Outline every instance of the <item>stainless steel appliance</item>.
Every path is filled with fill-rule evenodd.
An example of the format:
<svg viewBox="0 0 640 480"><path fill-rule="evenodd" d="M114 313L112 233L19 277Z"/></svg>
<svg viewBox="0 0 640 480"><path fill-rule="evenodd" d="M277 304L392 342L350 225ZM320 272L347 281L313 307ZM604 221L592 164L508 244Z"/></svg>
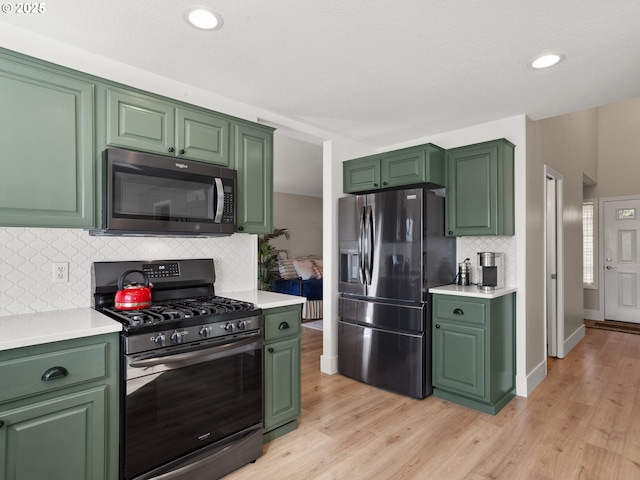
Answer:
<svg viewBox="0 0 640 480"><path fill-rule="evenodd" d="M122 363L121 398L120 480L160 479L199 480L216 479L262 456L263 439L263 406L262 311L249 303L216 296L214 291L215 271L212 259L143 262L97 262L93 264L92 281L94 308L124 324L121 337ZM120 275L127 270L143 270L153 283L153 302L150 308L138 310L117 310L113 301Z"/></svg>
<svg viewBox="0 0 640 480"><path fill-rule="evenodd" d="M455 278L455 238L444 237L444 199L423 187L340 198L339 204L339 246L340 250L339 277L338 369L341 374L387 390L417 398L423 398L432 393L431 374L431 311L429 287L452 283Z"/></svg>
<svg viewBox="0 0 640 480"><path fill-rule="evenodd" d="M470 259L466 258L464 261L459 263L458 266L457 285L464 286L470 286Z"/></svg>
<svg viewBox="0 0 640 480"><path fill-rule="evenodd" d="M128 150L109 148L104 153L103 211L102 228L89 231L93 235L124 235L201 236L230 235L236 231L236 222L237 171L206 163Z"/></svg>
<svg viewBox="0 0 640 480"><path fill-rule="evenodd" d="M477 254L478 260L478 287L487 290L494 290L504 287L504 273L503 254L496 252L480 252Z"/></svg>

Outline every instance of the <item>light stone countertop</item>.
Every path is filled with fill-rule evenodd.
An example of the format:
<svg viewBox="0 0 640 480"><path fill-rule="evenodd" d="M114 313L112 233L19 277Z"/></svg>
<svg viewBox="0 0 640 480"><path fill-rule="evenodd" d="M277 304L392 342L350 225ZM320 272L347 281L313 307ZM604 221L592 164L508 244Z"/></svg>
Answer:
<svg viewBox="0 0 640 480"><path fill-rule="evenodd" d="M485 290L474 285L466 286L461 286L453 284L437 287L429 288L429 293L443 294L457 296L462 296L479 298L490 299L497 298L511 293L516 292L516 287L508 287L492 290Z"/></svg>
<svg viewBox="0 0 640 480"><path fill-rule="evenodd" d="M14 315L0 317L0 351L48 343L122 331L122 325L90 307L71 309Z"/></svg>
<svg viewBox="0 0 640 480"><path fill-rule="evenodd" d="M4 316L0 316L0 351L48 343L122 331L122 325L116 321L90 307ZM257 290L248 290L229 292L216 292L217 295L253 303L263 309L302 304L306 301L305 297L296 296Z"/></svg>
<svg viewBox="0 0 640 480"><path fill-rule="evenodd" d="M284 294L259 290L246 290L244 291L222 292L216 292L217 295L229 298L253 303L260 308L264 309L301 304L307 302L305 297Z"/></svg>

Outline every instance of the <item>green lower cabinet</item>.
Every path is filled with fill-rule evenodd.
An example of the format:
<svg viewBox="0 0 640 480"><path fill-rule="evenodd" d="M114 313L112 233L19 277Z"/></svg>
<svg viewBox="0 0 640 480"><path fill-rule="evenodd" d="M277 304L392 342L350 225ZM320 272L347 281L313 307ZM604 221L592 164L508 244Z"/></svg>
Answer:
<svg viewBox="0 0 640 480"><path fill-rule="evenodd" d="M94 84L74 76L56 72L48 67L0 52L0 143L2 150L0 163L0 226L81 228L93 226L94 220L93 151Z"/></svg>
<svg viewBox="0 0 640 480"><path fill-rule="evenodd" d="M301 305L295 305L264 310L265 329L264 364L264 437L265 443L285 434L297 428L297 420L301 412L300 324L301 320Z"/></svg>
<svg viewBox="0 0 640 480"><path fill-rule="evenodd" d="M36 479L59 480L116 480L118 476L119 411L118 388L119 337L116 333L9 350L0 352L0 385L9 386L0 397L0 480L32 480Z"/></svg>
<svg viewBox="0 0 640 480"><path fill-rule="evenodd" d="M433 295L433 374L434 396L455 402L494 415L509 402L515 393L515 294L512 293L491 299L463 297L437 294Z"/></svg>
<svg viewBox="0 0 640 480"><path fill-rule="evenodd" d="M106 454L105 449L105 412L107 401L107 387L103 386L6 411L0 410L0 417L3 424L0 436L0 465L4 466L0 474L0 480L24 480L45 479L50 480L89 479L105 479Z"/></svg>

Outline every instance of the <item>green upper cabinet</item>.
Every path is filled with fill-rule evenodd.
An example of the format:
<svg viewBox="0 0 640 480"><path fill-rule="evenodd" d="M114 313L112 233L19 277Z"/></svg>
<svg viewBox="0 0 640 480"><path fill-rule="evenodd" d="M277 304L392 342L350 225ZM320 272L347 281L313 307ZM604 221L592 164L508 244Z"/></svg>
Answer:
<svg viewBox="0 0 640 480"><path fill-rule="evenodd" d="M343 193L356 193L370 191L385 188L425 183L444 185L445 177L444 157L445 159L444 149L432 144L417 146L347 161L343 162Z"/></svg>
<svg viewBox="0 0 640 480"><path fill-rule="evenodd" d="M378 189L381 185L380 176L380 155L374 155L374 156L346 161L343 164L343 193L355 193Z"/></svg>
<svg viewBox="0 0 640 480"><path fill-rule="evenodd" d="M106 146L116 146L140 150L229 166L231 161L230 150L230 122L227 117L207 111L181 105L152 96L108 86L105 91L106 113Z"/></svg>
<svg viewBox="0 0 640 480"><path fill-rule="evenodd" d="M233 164L230 153L230 121L225 117L187 107L177 107L176 112L177 144L177 152L178 156L217 164L229 167Z"/></svg>
<svg viewBox="0 0 640 480"><path fill-rule="evenodd" d="M94 215L93 163L94 139L93 121L94 85L78 77L53 70L36 63L30 63L7 54L0 53L0 143L3 149L0 158L0 226L69 227L89 227L93 225Z"/></svg>
<svg viewBox="0 0 640 480"><path fill-rule="evenodd" d="M234 147L235 165L238 175L237 220L239 232L260 234L271 233L273 229L273 129L255 124L237 122L234 126Z"/></svg>
<svg viewBox="0 0 640 480"><path fill-rule="evenodd" d="M446 235L453 236L514 235L514 145L505 139L491 141L447 150L446 158Z"/></svg>
<svg viewBox="0 0 640 480"><path fill-rule="evenodd" d="M116 146L154 152L162 154L173 154L175 150L175 106L168 102L144 95L114 88L105 89L106 100L106 145L111 146Z"/></svg>

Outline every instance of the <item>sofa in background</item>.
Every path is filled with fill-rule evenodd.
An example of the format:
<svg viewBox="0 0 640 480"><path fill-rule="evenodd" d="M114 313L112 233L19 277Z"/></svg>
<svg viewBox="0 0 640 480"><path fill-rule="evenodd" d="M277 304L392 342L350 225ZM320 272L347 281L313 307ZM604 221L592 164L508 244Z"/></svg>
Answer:
<svg viewBox="0 0 640 480"><path fill-rule="evenodd" d="M302 320L314 320L321 319L323 315L322 290L323 286L322 273L322 260L314 257L309 258L287 259L281 260L279 269L280 277L272 283L272 291L280 293L305 297L307 301L303 304Z"/></svg>

